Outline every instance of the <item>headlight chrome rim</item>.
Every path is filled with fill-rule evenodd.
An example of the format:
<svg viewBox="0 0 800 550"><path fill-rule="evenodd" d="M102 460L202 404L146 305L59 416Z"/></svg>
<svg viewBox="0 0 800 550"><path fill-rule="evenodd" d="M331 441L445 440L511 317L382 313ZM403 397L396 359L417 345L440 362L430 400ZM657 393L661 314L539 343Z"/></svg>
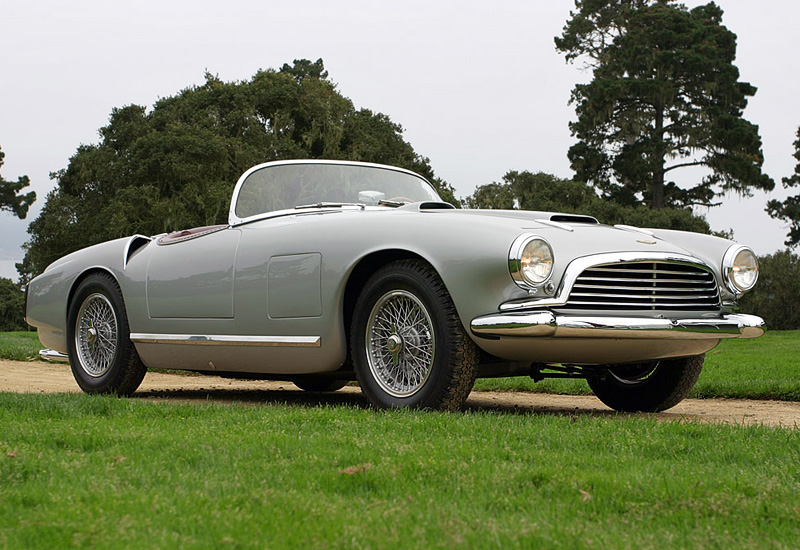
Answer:
<svg viewBox="0 0 800 550"><path fill-rule="evenodd" d="M555 257L552 247L548 241L541 236L530 234L523 234L516 239L512 244L509 254L509 266L512 277L519 286L527 289L540 287L549 281L552 276ZM535 241L540 241L546 248L550 258L550 266L546 275L540 280L536 280L528 277L524 268L523 259L526 247Z"/></svg>
<svg viewBox="0 0 800 550"><path fill-rule="evenodd" d="M759 277L759 269L758 260L753 250L746 246L740 245L736 245L729 247L724 256L722 264L724 277L727 288L733 293L737 295L741 295L751 290L755 285ZM742 252L751 254L754 261L755 269L750 271L755 271L755 276L749 285L743 283L737 279L738 267L736 263L736 259Z"/></svg>

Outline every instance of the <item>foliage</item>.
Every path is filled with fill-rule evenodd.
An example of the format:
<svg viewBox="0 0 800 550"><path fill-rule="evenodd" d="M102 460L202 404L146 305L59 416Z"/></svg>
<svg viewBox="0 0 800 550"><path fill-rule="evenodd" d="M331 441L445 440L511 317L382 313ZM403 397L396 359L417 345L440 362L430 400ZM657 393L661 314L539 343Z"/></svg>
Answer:
<svg viewBox="0 0 800 550"><path fill-rule="evenodd" d="M773 200L768 201L767 208L767 212L773 217L784 221L790 223L790 231L784 244L791 247L795 247L800 245L800 194L789 197L783 201ZM795 171L793 175L783 178L782 182L785 189L800 187L800 162L795 166ZM794 156L796 160L800 161L800 129L799 127L796 135L798 139L794 142L795 150Z"/></svg>
<svg viewBox="0 0 800 550"><path fill-rule="evenodd" d="M767 256L759 257L759 279L754 289L743 297L740 301L743 310L762 317L770 328L778 330L800 329L800 257L786 249Z"/></svg>
<svg viewBox="0 0 800 550"><path fill-rule="evenodd" d="M19 285L13 282L11 279L0 277L0 332L11 331L23 331L27 329L27 325L24 320L24 295Z"/></svg>
<svg viewBox="0 0 800 550"><path fill-rule="evenodd" d="M775 183L761 171L763 156L757 127L741 117L744 109L757 88L739 80L739 71L733 63L736 52L736 35L721 24L723 11L713 2L690 10L673 0L575 0L576 10L554 42L569 62L583 58L593 71L590 83L576 85L571 96L578 118L569 127L578 141L567 153L578 178L597 187L605 197L629 206L643 200L653 208L668 206L713 205L720 195L731 191L749 197L751 188L771 190ZM684 190L670 179L674 170L700 166L707 175L694 186Z"/></svg>
<svg viewBox="0 0 800 550"><path fill-rule="evenodd" d="M0 394L0 478L3 482L0 504L0 537L7 548L59 548L71 546L104 548L173 547L218 548L461 548L792 548L800 537L796 506L800 480L800 442L794 430L660 421L645 415L594 415L483 411L453 414L430 412L375 411L349 406L286 406L300 391L261 395L248 406L197 403L181 404L100 396Z"/></svg>
<svg viewBox="0 0 800 550"><path fill-rule="evenodd" d="M32 191L25 194L19 194L22 190L30 185L30 179L26 176L20 176L16 182L6 181L0 175L0 211L7 211L12 213L21 219L25 218L30 206L36 200L36 193ZM0 168L3 167L5 154L0 149Z"/></svg>
<svg viewBox="0 0 800 550"><path fill-rule="evenodd" d="M226 222L231 192L239 176L252 165L272 160L298 158L346 159L390 164L413 170L431 180L446 200L454 201L453 188L435 176L428 160L416 153L402 135L402 127L383 114L357 108L331 83L321 61L296 60L294 64L258 72L248 81L227 83L207 73L205 83L158 101L151 110L136 104L113 109L108 125L100 129L100 143L80 146L66 168L54 174L59 186L49 194L41 215L30 224L25 260L19 268L24 280L37 273L57 258L91 244L136 233L153 234L195 226Z"/></svg>
<svg viewBox="0 0 800 550"><path fill-rule="evenodd" d="M474 194L464 199L464 204L470 208L493 208L534 210L584 214L596 217L601 223L614 224L625 224L644 227L685 230L706 233L710 233L710 228L705 219L694 214L690 208L669 207L654 211L643 205L625 205L601 199L588 184L578 181L561 179L549 174L511 171L502 177L502 183L494 182L477 188Z"/></svg>

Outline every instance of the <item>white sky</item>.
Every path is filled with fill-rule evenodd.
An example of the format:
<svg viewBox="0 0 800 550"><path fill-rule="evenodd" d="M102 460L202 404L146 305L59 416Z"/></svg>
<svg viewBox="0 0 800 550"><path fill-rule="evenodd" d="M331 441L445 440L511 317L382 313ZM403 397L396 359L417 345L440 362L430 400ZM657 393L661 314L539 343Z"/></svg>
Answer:
<svg viewBox="0 0 800 550"><path fill-rule="evenodd" d="M79 144L98 143L97 129L107 124L111 109L133 103L147 106L186 87L202 83L206 68L226 81L248 79L260 68L276 68L297 58L323 59L331 78L356 105L383 112L405 128L405 137L419 153L429 157L435 172L456 187L458 196L470 195L478 185L498 181L509 170L543 171L567 178L572 175L565 152L574 141L566 127L575 112L567 103L573 84L589 77L555 51L553 37L560 33L574 5L571 0L460 0L377 2L373 0L308 0L304 2L237 0L139 0L133 3L108 0L0 0L0 144L7 157L0 173L8 181L27 173L40 198L24 222L6 213L0 214L0 276L16 277L11 260L21 261L28 222L37 216L47 192L54 187L48 173L65 168ZM763 255L782 248L787 229L764 213L766 199L786 197L779 180L794 171L793 144L800 119L800 62L795 49L800 7L794 0L718 0L725 12L724 23L739 36L737 62L742 79L759 87L744 116L760 127L766 161L763 169L779 183L773 193L742 200L734 196L707 214L713 229L734 228L736 238ZM686 1L690 7L706 2Z"/></svg>

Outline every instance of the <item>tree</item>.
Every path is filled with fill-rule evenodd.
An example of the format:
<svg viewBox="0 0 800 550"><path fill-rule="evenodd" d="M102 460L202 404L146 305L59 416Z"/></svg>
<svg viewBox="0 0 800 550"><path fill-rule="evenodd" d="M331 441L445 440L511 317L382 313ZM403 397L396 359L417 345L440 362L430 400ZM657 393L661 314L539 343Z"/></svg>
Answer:
<svg viewBox="0 0 800 550"><path fill-rule="evenodd" d="M800 257L786 249L767 256L759 257L760 271L759 280L754 289L740 298L740 304L743 310L762 317L771 330L787 330L800 329L800 261Z"/></svg>
<svg viewBox="0 0 800 550"><path fill-rule="evenodd" d="M0 332L13 331L23 331L28 329L27 325L24 320L24 296L19 285L15 284L11 279L0 277Z"/></svg>
<svg viewBox="0 0 800 550"><path fill-rule="evenodd" d="M403 129L384 114L356 108L350 100L337 91L321 61L298 60L277 70L260 70L249 81L225 83L212 74L205 74L205 83L157 101L151 110L135 104L113 109L107 126L100 129L100 143L80 146L66 168L52 175L59 184L48 196L40 216L30 224L25 259L18 269L24 280L42 271L49 263L70 252L103 241L136 233L155 234L189 227L226 222L232 190L239 176L252 165L272 160L299 158L342 159L390 164L416 171L429 179L446 199L454 200L453 189L434 174L428 159L416 153L411 145L403 139Z"/></svg>
<svg viewBox="0 0 800 550"><path fill-rule="evenodd" d="M555 42L557 50L565 54L568 63L581 57L592 70L592 81L576 85L569 101L576 106L577 120L569 125L578 142L567 153L579 180L591 183L606 197L627 205L643 201L656 210L666 206L717 205L719 196L730 191L748 197L753 189L772 190L775 182L761 171L763 156L757 127L741 117L748 98L754 95L757 88L739 80L739 71L733 63L736 51L736 35L721 24L723 11L713 2L690 10L672 0L575 0L576 9ZM684 189L672 180L674 171L699 166L706 175L694 185Z"/></svg>
<svg viewBox="0 0 800 550"><path fill-rule="evenodd" d="M30 185L30 179L26 176L20 176L16 182L5 181L0 175L0 211L7 211L12 213L21 219L25 218L29 208L36 198L36 193L32 191L22 195L19 194L21 190ZM5 154L0 149L0 169L4 163Z"/></svg>
<svg viewBox="0 0 800 550"><path fill-rule="evenodd" d="M502 177L502 183L495 182L478 187L474 194L464 199L464 203L468 208L515 209L549 211L590 215L607 224L625 224L644 227L671 229L710 233L710 228L705 219L694 214L690 208L681 208L669 207L654 211L644 205L623 205L612 201L602 200L586 182L561 179L549 174L511 171Z"/></svg>
<svg viewBox="0 0 800 550"><path fill-rule="evenodd" d="M768 201L766 210L771 217L782 220L790 224L787 239L784 244L790 247L797 247L800 243L800 195L795 195L789 197L783 201L773 200ZM784 188L790 188L800 186L800 163L797 163L793 176L785 177L782 181ZM799 127L796 135L798 139L794 142L795 150L794 156L796 160L800 161L800 129Z"/></svg>

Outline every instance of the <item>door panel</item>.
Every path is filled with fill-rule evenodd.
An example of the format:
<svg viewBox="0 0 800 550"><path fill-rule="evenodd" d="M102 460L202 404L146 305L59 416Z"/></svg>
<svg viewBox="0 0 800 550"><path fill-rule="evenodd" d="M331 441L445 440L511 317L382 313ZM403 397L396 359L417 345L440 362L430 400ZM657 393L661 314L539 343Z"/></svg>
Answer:
<svg viewBox="0 0 800 550"><path fill-rule="evenodd" d="M234 318L233 288L234 284L234 266L240 234L239 229L229 229L205 235L189 240L156 247L151 256L147 274L147 301L150 318Z"/></svg>

